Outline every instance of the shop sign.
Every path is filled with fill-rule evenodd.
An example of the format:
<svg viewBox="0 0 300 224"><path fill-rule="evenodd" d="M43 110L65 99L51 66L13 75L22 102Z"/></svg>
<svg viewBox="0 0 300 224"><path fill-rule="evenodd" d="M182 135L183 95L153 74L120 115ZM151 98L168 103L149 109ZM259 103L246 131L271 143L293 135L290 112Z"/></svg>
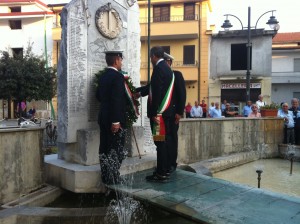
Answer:
<svg viewBox="0 0 300 224"><path fill-rule="evenodd" d="M246 83L224 83L222 84L221 85L221 89L246 89ZM250 88L254 89L261 88L261 83L250 83Z"/></svg>

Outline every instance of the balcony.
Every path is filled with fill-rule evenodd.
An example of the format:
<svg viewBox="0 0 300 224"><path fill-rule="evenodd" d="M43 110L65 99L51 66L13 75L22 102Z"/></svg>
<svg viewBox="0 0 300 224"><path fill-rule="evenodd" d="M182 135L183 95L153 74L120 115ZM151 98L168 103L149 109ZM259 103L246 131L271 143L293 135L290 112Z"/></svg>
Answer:
<svg viewBox="0 0 300 224"><path fill-rule="evenodd" d="M272 82L273 84L288 83L300 83L300 72L272 72Z"/></svg>
<svg viewBox="0 0 300 224"><path fill-rule="evenodd" d="M177 70L179 70L183 74L185 81L197 81L198 79L198 67L199 65L197 61L191 62L192 63L188 63L181 61L173 61L172 68L172 69ZM142 62L140 72L141 72L140 77L141 82L146 82L148 81L147 72L148 65L147 62ZM152 66L150 69L150 73L152 73Z"/></svg>
<svg viewBox="0 0 300 224"><path fill-rule="evenodd" d="M151 26L151 40L160 40L181 39L195 39L199 37L199 26L198 15L194 15L184 16L182 15L180 16L160 17L150 18ZM145 18L140 18L141 36L141 40L146 40L148 33L148 17L143 17Z"/></svg>

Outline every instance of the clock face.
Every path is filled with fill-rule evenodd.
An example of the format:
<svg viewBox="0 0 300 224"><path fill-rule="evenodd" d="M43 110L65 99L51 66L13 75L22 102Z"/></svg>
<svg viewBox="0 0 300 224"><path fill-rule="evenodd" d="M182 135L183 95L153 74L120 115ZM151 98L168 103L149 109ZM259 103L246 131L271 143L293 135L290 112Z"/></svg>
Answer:
<svg viewBox="0 0 300 224"><path fill-rule="evenodd" d="M130 7L133 6L136 1L137 0L127 0L127 3Z"/></svg>
<svg viewBox="0 0 300 224"><path fill-rule="evenodd" d="M115 9L111 8L110 3L108 3L108 5L103 6L98 9L96 13L96 25L98 30L103 36L107 38L112 39L116 38L120 33L122 29L122 22L118 12Z"/></svg>

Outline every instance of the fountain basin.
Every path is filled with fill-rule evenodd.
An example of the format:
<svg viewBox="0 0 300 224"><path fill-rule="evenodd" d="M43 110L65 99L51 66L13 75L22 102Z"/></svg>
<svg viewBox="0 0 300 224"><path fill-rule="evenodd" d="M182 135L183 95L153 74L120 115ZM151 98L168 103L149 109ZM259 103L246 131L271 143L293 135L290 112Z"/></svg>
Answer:
<svg viewBox="0 0 300 224"><path fill-rule="evenodd" d="M43 128L37 127L39 128L10 128L0 129L0 162L1 166L0 173L0 204L4 204L29 193L36 189L40 188L44 182L43 175L44 159L42 150Z"/></svg>
<svg viewBox="0 0 300 224"><path fill-rule="evenodd" d="M281 158L286 159L289 157L289 151L290 153L289 145L285 144L279 144L278 149L279 147L279 153ZM292 150L294 154L293 156L293 160L296 161L300 161L300 146L296 145L293 145L292 148L293 148Z"/></svg>

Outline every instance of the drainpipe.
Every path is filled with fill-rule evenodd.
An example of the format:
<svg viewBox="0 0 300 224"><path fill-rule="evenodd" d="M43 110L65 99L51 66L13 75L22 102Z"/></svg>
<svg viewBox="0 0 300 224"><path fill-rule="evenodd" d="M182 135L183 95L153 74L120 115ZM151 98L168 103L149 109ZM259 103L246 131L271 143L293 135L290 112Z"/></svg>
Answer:
<svg viewBox="0 0 300 224"><path fill-rule="evenodd" d="M201 60L200 62L201 58L201 49L200 51L201 45L200 46L201 42L201 17L202 19L201 12L201 2L199 2L198 9L198 18L199 30L198 47L198 94L197 99L198 97L198 102L200 102L200 83L201 85L200 78L200 70Z"/></svg>
<svg viewBox="0 0 300 224"><path fill-rule="evenodd" d="M147 59L148 57L148 62L147 69L148 67L147 74L148 83L150 83L150 41L151 43L150 38L150 26L151 14L150 16L151 12L150 14L151 7L150 9L151 5L151 0L148 0L148 52Z"/></svg>

